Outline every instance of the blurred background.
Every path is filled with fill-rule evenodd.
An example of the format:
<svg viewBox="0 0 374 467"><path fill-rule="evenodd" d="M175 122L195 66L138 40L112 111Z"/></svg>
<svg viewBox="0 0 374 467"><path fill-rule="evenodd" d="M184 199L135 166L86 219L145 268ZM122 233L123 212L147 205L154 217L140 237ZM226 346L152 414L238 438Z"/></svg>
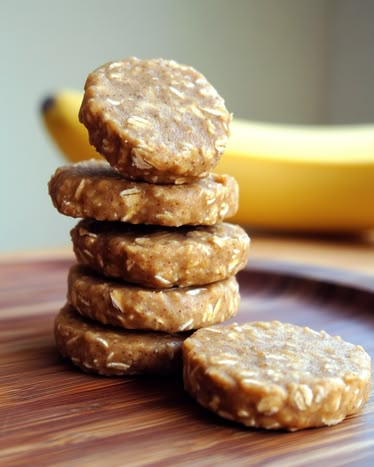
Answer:
<svg viewBox="0 0 374 467"><path fill-rule="evenodd" d="M374 122L374 0L105 0L56 1L52 0L2 0L0 6L1 98L0 251L7 251L58 246L70 243L69 229L76 221L63 217L53 207L47 192L47 183L53 172L64 160L46 134L39 117L39 106L44 97L58 89L67 87L82 89L88 73L105 62L133 55L141 58L164 57L192 65L205 75L225 99L228 108L235 116L255 120L288 123L318 124Z"/></svg>

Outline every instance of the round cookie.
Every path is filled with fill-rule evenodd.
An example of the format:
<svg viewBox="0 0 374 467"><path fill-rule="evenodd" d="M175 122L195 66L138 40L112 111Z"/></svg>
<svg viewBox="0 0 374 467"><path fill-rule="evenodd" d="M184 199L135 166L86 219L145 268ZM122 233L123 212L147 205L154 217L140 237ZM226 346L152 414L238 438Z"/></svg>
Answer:
<svg viewBox="0 0 374 467"><path fill-rule="evenodd" d="M138 287L129 284L117 282L96 274L87 267L80 265L75 265L70 268L68 279L68 302L81 314L104 324L109 324L119 327L131 329L161 331L171 333L190 330L222 322L234 316L237 312L239 305L239 288L235 276L204 286L162 289L153 289Z"/></svg>
<svg viewBox="0 0 374 467"><path fill-rule="evenodd" d="M147 287L158 288L197 286L225 279L235 274L246 265L249 253L249 238L245 231L238 225L223 223L212 226L183 227L171 228L120 223L100 222L86 219L79 222L71 231L74 252L79 263L86 264L105 276L117 278Z"/></svg>
<svg viewBox="0 0 374 467"><path fill-rule="evenodd" d="M188 183L197 178L205 177L216 165L227 144L231 116L225 107L224 102L212 85L199 73L190 66L181 65L175 62L161 59L141 60L134 57L126 60L107 63L91 73L85 82L85 92L79 115L80 121L87 127L91 144L115 167L127 178L147 181L153 183Z"/></svg>
<svg viewBox="0 0 374 467"><path fill-rule="evenodd" d="M348 415L358 412L368 399L371 387L371 363L369 355L361 347L345 342L339 337L332 337L323 331L316 332L308 328L273 321L211 327L199 330L186 340L183 345L184 377L185 389L203 406L225 418L239 422L247 426L271 429L283 429L293 431L306 428L337 424Z"/></svg>
<svg viewBox="0 0 374 467"><path fill-rule="evenodd" d="M49 181L49 193L54 205L60 213L73 217L93 218L97 220L120 221L136 224L151 224L169 226L192 225L213 225L235 214L238 208L238 185L235 179L228 175L211 174L207 177L187 185L159 185L142 182L133 182L125 179L106 162L92 160L58 168Z"/></svg>
<svg viewBox="0 0 374 467"><path fill-rule="evenodd" d="M119 375L142 374L154 373L165 374L181 370L181 345L187 334L173 334L117 329L106 327L82 318L70 305L66 304L57 315L54 328L56 344L59 351L64 357L68 358L85 372L90 372L108 376Z"/></svg>

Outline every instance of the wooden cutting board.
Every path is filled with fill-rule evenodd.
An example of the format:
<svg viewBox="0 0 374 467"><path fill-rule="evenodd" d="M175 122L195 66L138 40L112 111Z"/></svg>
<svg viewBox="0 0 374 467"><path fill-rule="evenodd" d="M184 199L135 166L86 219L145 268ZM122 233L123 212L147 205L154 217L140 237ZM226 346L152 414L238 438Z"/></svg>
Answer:
<svg viewBox="0 0 374 467"><path fill-rule="evenodd" d="M372 465L374 457L374 404L372 396L362 412L336 426L291 433L252 430L224 420L198 406L184 391L180 377L135 377L109 378L86 375L59 357L54 346L52 331L54 317L65 300L67 270L72 261L71 257L54 259L3 261L0 266L0 465L57 465L80 466L195 465L199 466L238 465L294 466L299 465ZM328 331L354 343L361 344L374 357L374 278L315 268L305 268L291 264L257 261L239 275L242 299L241 308L236 321L277 319Z"/></svg>

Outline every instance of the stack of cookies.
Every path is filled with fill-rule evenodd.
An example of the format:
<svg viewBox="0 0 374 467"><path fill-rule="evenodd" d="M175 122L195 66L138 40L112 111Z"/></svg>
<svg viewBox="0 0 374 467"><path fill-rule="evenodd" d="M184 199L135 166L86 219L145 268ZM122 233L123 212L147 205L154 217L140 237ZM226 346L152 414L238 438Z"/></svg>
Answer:
<svg viewBox="0 0 374 467"><path fill-rule="evenodd" d="M239 292L235 274L246 265L250 240L243 228L223 221L235 213L238 207L238 185L230 175L218 175L211 172L224 151L229 134L230 115L225 108L223 100L203 76L191 67L180 65L173 61L131 59L109 63L97 69L88 76L79 117L88 130L90 141L108 161L89 161L59 168L50 180L49 192L55 207L63 214L82 219L72 230L71 234L77 262L69 271L67 303L55 319L55 334L57 346L62 354L85 371L109 375L145 373L167 373L181 368L181 349L184 339L194 330L225 321L236 314L239 304Z"/></svg>
<svg viewBox="0 0 374 467"><path fill-rule="evenodd" d="M108 375L147 373L167 373L182 369L182 352L184 388L204 407L223 417L251 427L292 430L339 423L343 418L360 410L368 399L371 388L371 359L363 349L322 332L275 321L210 326L230 319L238 310L239 292L235 274L247 263L249 239L243 228L223 221L234 214L238 206L238 189L236 181L228 175L217 175L211 172L224 151L229 133L230 117L221 98L203 76L190 67L163 60L132 59L106 64L89 75L79 117L88 130L90 141L108 161L90 161L57 169L49 184L50 195L56 208L63 214L82 219L71 232L77 262L69 271L67 303L55 319L56 344L61 353L84 371Z"/></svg>

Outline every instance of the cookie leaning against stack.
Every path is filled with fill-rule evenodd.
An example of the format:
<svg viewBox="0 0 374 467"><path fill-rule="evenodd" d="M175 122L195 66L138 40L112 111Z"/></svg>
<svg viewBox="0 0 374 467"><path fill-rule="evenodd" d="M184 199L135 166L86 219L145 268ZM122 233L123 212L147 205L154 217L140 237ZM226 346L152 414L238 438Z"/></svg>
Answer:
<svg viewBox="0 0 374 467"><path fill-rule="evenodd" d="M130 59L103 65L88 76L79 117L88 130L90 141L109 163L91 161L57 169L49 184L49 192L55 206L62 214L83 219L71 232L74 250L78 263L71 268L68 280L68 302L56 318L55 329L56 343L61 353L84 370L104 374L165 373L181 368L181 345L189 331L225 321L236 314L239 304L239 291L235 275L248 260L249 238L241 227L223 221L238 209L238 185L232 177L210 173L223 153L228 138L231 116L226 110L223 100L203 76L191 67L164 60Z"/></svg>

